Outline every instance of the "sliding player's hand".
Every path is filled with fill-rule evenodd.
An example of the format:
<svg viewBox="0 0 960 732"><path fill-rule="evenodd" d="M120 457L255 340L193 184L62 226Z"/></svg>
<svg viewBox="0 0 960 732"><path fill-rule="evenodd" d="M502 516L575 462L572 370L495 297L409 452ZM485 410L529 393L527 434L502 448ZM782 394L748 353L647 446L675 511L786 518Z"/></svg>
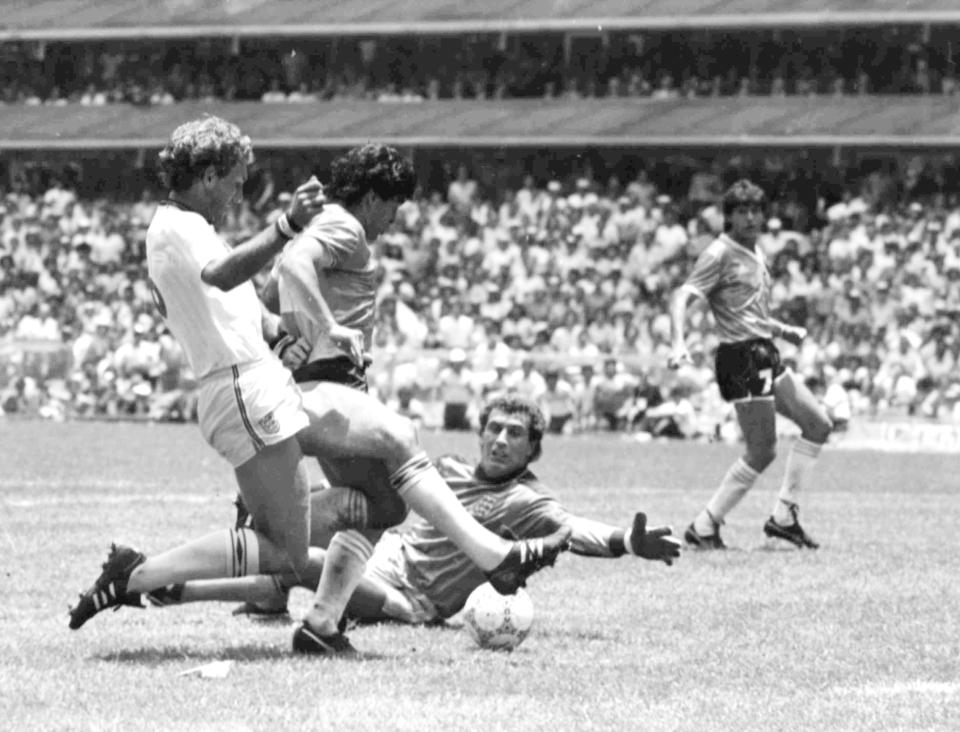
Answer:
<svg viewBox="0 0 960 732"><path fill-rule="evenodd" d="M807 334L806 328L799 326L786 325L782 325L781 338L794 345L798 345L803 341Z"/></svg>
<svg viewBox="0 0 960 732"><path fill-rule="evenodd" d="M636 555L649 560L662 561L669 566L680 556L682 543L676 538L672 536L672 529L668 527L657 527L647 530L646 525L646 516L643 512L639 512L635 515L630 538L631 550Z"/></svg>
<svg viewBox="0 0 960 732"><path fill-rule="evenodd" d="M362 332L356 329L337 324L331 328L328 334L329 338L341 349L346 352L352 361L358 366L363 366L364 362L363 358L364 342L364 338Z"/></svg>
<svg viewBox="0 0 960 732"><path fill-rule="evenodd" d="M288 218L294 226L300 229L305 228L316 214L322 210L326 200L322 185L316 176L312 176L308 181L297 188L294 193L289 207L286 212Z"/></svg>

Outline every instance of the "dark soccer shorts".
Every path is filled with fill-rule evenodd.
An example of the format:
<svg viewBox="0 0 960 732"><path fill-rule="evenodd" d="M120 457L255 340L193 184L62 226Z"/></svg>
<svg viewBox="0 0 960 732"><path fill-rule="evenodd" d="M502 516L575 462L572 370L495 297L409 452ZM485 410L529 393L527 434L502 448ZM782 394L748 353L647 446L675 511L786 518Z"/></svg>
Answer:
<svg viewBox="0 0 960 732"><path fill-rule="evenodd" d="M722 398L728 402L759 398L768 398L773 396L774 381L784 372L779 351L771 339L759 338L740 342L719 344L716 354L715 365L717 381Z"/></svg>
<svg viewBox="0 0 960 732"><path fill-rule="evenodd" d="M363 365L359 366L347 356L340 356L334 358L318 360L305 364L294 371L294 382L299 383L311 382L315 381L341 384L356 389L365 393L369 392L366 372L372 361L369 357L365 357Z"/></svg>

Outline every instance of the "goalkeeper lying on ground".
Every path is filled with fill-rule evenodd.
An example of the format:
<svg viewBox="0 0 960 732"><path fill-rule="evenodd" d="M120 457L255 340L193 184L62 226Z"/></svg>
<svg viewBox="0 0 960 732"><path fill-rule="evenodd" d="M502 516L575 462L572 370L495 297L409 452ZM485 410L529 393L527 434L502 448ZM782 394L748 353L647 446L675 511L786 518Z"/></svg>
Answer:
<svg viewBox="0 0 960 732"><path fill-rule="evenodd" d="M475 467L461 459L449 456L438 459L436 466L464 506L481 524L493 531L529 537L547 535L564 525L572 527L571 551L586 556L613 558L629 554L670 564L680 555L680 543L667 527L646 530L646 515L637 512L630 527L620 528L570 514L555 498L547 494L528 466L541 455L541 440L545 427L543 414L533 402L516 394L496 398L483 407L480 422L480 463ZM415 624L441 621L459 612L471 592L487 580L482 571L447 538L422 519L411 526L384 534L377 544L359 586L349 601L347 617L360 622L392 620ZM148 593L147 600L158 606L200 601L244 601L235 613L268 614L285 612L289 589L297 584L313 589L319 577L253 576L235 579L193 581ZM330 535L312 537L313 545L324 545Z"/></svg>

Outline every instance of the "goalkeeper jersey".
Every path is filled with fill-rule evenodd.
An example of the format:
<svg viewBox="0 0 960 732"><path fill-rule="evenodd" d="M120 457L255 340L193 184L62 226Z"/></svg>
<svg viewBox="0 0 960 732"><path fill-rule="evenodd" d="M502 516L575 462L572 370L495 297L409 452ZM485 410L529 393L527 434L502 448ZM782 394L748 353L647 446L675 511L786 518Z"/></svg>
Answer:
<svg viewBox="0 0 960 732"><path fill-rule="evenodd" d="M460 501L476 520L495 534L512 533L522 538L544 536L567 524L573 528L572 551L585 555L610 557L609 537L617 528L571 515L555 498L548 494L534 474L528 470L503 482L491 482L481 478L473 466L460 458L445 456L436 461L437 468ZM449 617L461 609L472 591L487 581L484 574L453 542L424 520L420 520L404 533L402 546L408 579L432 601L442 617Z"/></svg>

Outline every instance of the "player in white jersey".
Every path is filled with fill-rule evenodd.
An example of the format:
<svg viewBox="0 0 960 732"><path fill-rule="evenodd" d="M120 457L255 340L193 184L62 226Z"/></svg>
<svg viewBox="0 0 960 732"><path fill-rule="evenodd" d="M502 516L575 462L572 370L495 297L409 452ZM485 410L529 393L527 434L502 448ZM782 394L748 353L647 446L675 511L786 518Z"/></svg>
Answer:
<svg viewBox="0 0 960 732"><path fill-rule="evenodd" d="M735 507L777 455L776 416L778 412L798 424L802 433L788 453L785 475L771 514L763 528L765 535L790 542L798 547L815 549L819 545L804 531L798 520L798 495L832 429L830 419L801 379L780 364L780 354L772 339L778 337L798 345L806 335L806 329L775 320L770 313L770 278L761 248L757 246L764 211L765 193L748 180L738 181L724 194L723 202L726 232L713 241L699 257L687 281L672 295L670 310L673 344L669 364L673 369L691 361L685 341L685 323L688 305L692 299L705 299L712 312L721 341L716 354L716 377L723 399L734 404L746 446L746 454L728 470L715 494L686 530L684 539L697 549L725 549L719 529L728 513Z"/></svg>
<svg viewBox="0 0 960 732"><path fill-rule="evenodd" d="M206 441L232 464L242 496L257 520L258 531L243 528L216 532L149 558L129 547L114 546L99 578L70 612L70 628L77 629L98 611L123 604L145 591L183 580L261 573L306 573L309 543L309 487L296 436L309 422L293 380L263 341L261 304L250 280L323 205L322 186L314 179L296 189L290 208L274 224L232 250L215 231L233 205L239 201L252 154L251 142L234 124L212 116L178 126L160 155L160 169L170 196L156 211L147 233L148 272L156 305L174 336L178 339L199 382L199 424Z"/></svg>
<svg viewBox="0 0 960 732"><path fill-rule="evenodd" d="M512 394L495 398L485 405L480 416L480 462L476 466L451 455L438 460L439 469L462 504L482 524L493 531L527 535L550 532L563 525L571 526L572 551L581 555L608 558L631 555L672 564L682 548L667 526L647 530L645 513L637 513L629 527L617 527L572 514L545 490L528 466L540 457L542 437L546 429L544 414L531 399ZM447 618L459 611L472 591L487 580L484 575L456 545L425 521L420 520L407 529L383 535L348 606L348 615L359 621L396 620L409 623L425 623ZM271 577L192 582L147 595L155 606L201 601L257 600L285 612L289 585L275 583ZM313 536L313 544L322 546L327 537Z"/></svg>

